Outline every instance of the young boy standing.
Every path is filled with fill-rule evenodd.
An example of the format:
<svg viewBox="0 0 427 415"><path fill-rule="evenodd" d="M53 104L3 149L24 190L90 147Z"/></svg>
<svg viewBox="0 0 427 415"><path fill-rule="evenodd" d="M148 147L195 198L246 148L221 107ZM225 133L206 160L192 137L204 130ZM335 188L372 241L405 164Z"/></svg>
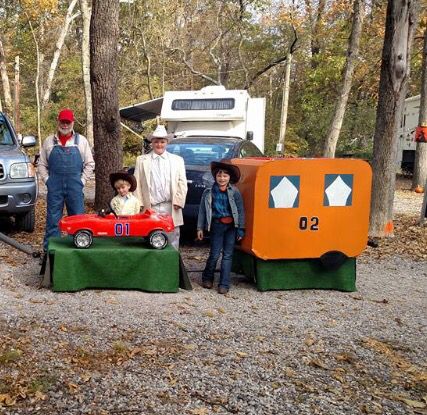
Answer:
<svg viewBox="0 0 427 415"><path fill-rule="evenodd" d="M220 279L217 291L221 294L225 294L229 291L230 285L230 276L235 240L240 241L244 235L244 208L242 196L237 188L234 184L238 182L240 178L240 171L237 166L231 164L220 162L211 162L211 171L215 181L212 187L205 190L202 196L199 209L197 229L197 239L202 240L204 235L204 229L210 231L210 253L204 270L202 276L202 283L204 288L211 289L213 286L215 266L221 253L223 253L221 264Z"/></svg>
<svg viewBox="0 0 427 415"><path fill-rule="evenodd" d="M110 202L111 207L117 215L132 215L140 213L140 205L139 201L132 193L136 188L136 180L134 176L126 172L119 172L110 174L110 182L117 194Z"/></svg>

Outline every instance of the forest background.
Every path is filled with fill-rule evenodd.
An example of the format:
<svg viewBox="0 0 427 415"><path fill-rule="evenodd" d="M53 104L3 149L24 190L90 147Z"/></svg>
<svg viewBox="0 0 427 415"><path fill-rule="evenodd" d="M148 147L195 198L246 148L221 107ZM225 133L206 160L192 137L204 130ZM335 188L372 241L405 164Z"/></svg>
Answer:
<svg viewBox="0 0 427 415"><path fill-rule="evenodd" d="M161 96L167 90L199 89L205 85L221 84L230 89L248 88L251 96L267 98L266 137L265 154L274 155L279 135L286 56L294 43L285 147L285 156L321 156L341 85L352 24L352 2L345 0L285 1L263 0L162 0L155 2L144 0L127 0L120 3L119 69L119 106L123 107ZM1 0L0 5L0 25L2 76L3 89L0 94L3 109L14 119L18 111L19 132L44 138L54 130L58 109L71 107L76 113L76 130L86 135L86 115L83 73L85 65L82 61L84 8L91 4L86 0L20 0ZM371 0L365 3L365 16L353 80L336 154L371 158L387 4L386 0ZM425 7L421 7L419 21L412 48L411 71L407 96L417 95L420 91ZM141 139L122 128L124 164L129 166L141 151ZM19 56L19 108L14 107L4 88L6 72L14 94L15 56ZM151 130L151 124L136 126L143 137ZM37 100L40 108L40 132L37 123Z"/></svg>

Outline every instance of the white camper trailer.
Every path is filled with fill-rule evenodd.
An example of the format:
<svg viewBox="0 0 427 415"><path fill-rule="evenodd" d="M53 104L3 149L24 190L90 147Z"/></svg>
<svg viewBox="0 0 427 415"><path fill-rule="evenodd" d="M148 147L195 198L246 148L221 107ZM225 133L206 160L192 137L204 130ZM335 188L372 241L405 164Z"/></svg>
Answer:
<svg viewBox="0 0 427 415"><path fill-rule="evenodd" d="M414 166L416 145L415 138L415 130L418 125L419 120L420 102L420 95L418 95L405 99L402 114L400 127L398 130L398 137L397 152L396 167L398 171L412 171Z"/></svg>
<svg viewBox="0 0 427 415"><path fill-rule="evenodd" d="M158 116L167 123L168 132L174 133L178 137L235 137L250 140L263 152L264 148L265 106L265 98L251 98L246 90L227 90L222 86L209 86L197 91L171 91L165 92L164 97L120 109L122 118L141 122Z"/></svg>

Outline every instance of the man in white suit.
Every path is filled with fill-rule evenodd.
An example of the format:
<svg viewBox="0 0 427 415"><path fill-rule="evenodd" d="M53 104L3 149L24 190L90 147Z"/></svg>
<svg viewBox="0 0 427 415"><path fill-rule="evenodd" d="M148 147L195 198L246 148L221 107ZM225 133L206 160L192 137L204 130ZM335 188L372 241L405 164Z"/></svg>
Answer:
<svg viewBox="0 0 427 415"><path fill-rule="evenodd" d="M169 141L173 138L173 134L168 134L164 126L159 125L154 132L147 137L147 140L152 142L152 152L137 157L134 174L137 182L137 187L134 194L139 200L143 209L152 209L160 213L167 213L172 215L173 221L176 229L168 235L171 245L178 250L179 246L180 227L183 223L183 219L182 210L184 206L187 192L187 182L184 161L182 157L170 153L166 151L166 147Z"/></svg>

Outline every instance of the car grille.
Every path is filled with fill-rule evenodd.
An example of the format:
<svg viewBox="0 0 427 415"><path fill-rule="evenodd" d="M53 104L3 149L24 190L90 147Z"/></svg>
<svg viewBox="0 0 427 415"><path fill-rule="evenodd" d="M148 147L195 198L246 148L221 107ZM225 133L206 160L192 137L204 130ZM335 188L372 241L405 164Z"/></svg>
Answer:
<svg viewBox="0 0 427 415"><path fill-rule="evenodd" d="M6 205L8 202L8 197L7 195L3 195L1 196L0 197L0 205Z"/></svg>
<svg viewBox="0 0 427 415"><path fill-rule="evenodd" d="M205 172L186 170L187 180L191 181L188 185L188 191L186 201L187 204L199 204L201 199L202 194L205 189L203 182L202 177Z"/></svg>
<svg viewBox="0 0 427 415"><path fill-rule="evenodd" d="M2 164L0 164L0 179L3 179L4 177L4 168Z"/></svg>

